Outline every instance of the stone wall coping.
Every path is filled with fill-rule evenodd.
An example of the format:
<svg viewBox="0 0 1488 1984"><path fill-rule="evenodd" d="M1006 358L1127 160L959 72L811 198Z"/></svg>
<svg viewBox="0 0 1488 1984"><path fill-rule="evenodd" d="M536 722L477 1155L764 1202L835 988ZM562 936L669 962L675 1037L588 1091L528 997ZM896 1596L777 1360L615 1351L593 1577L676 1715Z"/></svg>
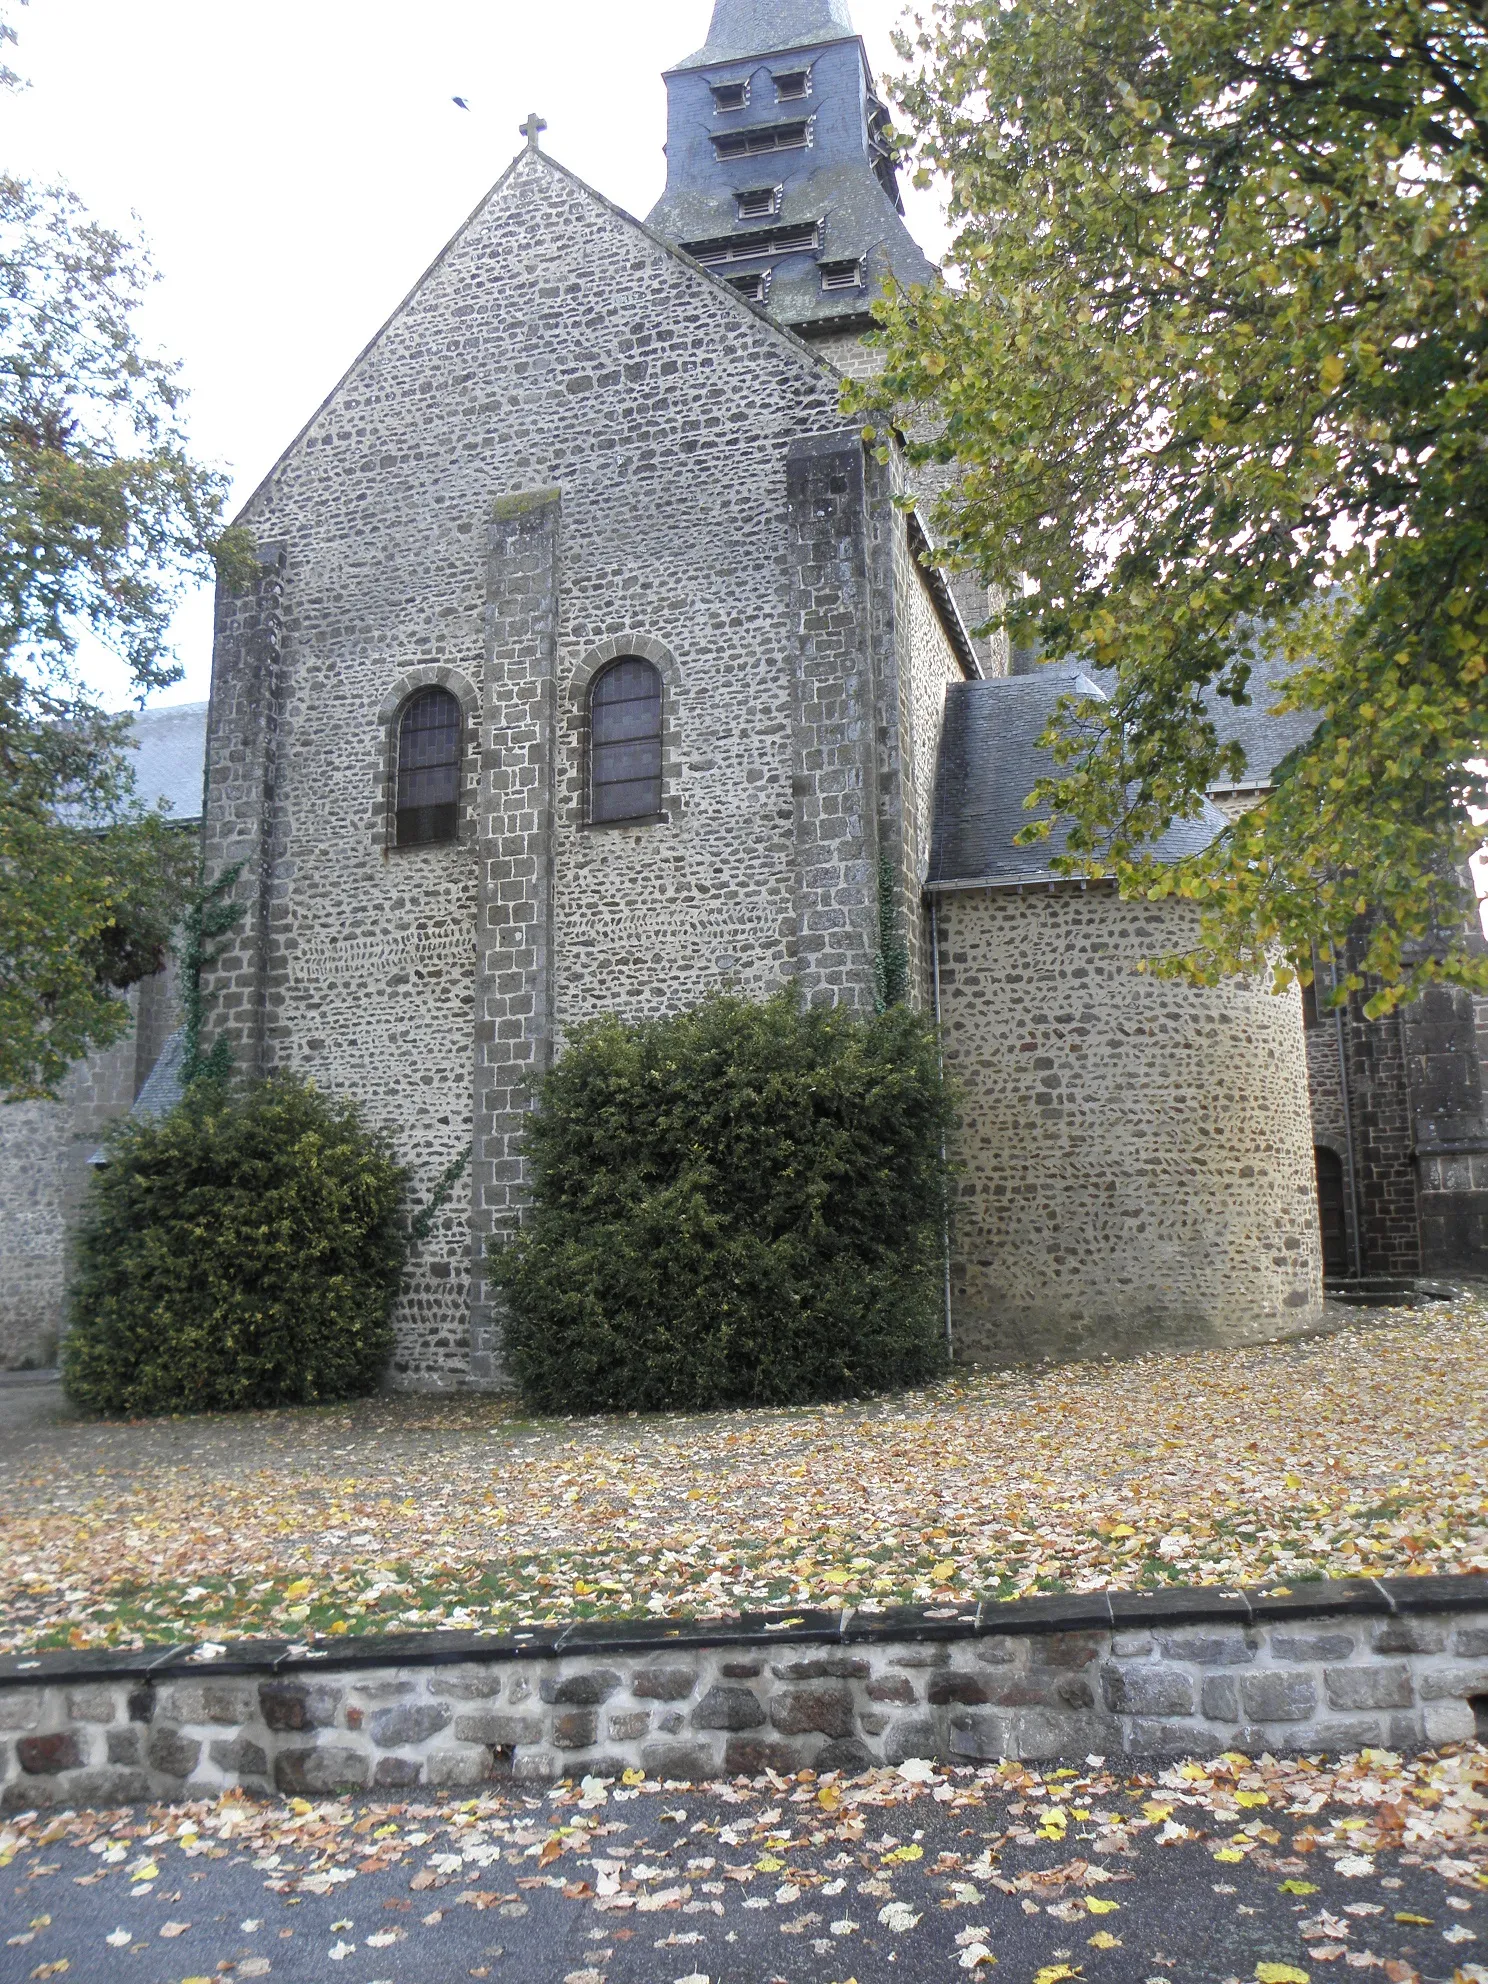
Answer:
<svg viewBox="0 0 1488 1984"><path fill-rule="evenodd" d="M987 1599L958 1605L746 1615L734 1620L598 1620L508 1633L418 1631L314 1643L256 1639L226 1646L221 1654L202 1652L220 1642L185 1642L133 1651L105 1648L0 1657L0 1689L105 1681L349 1673L369 1669L463 1666L533 1660L793 1645L883 1645L1229 1623L1238 1625L1339 1616L1388 1617L1488 1610L1488 1574L1458 1574L1323 1581L1257 1588L1191 1587L1040 1596L1014 1601Z"/></svg>

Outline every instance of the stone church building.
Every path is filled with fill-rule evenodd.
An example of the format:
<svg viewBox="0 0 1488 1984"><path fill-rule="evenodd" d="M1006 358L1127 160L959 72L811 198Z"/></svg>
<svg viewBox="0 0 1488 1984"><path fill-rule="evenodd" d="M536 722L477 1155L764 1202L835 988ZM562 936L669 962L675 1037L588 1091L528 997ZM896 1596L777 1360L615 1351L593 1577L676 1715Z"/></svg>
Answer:
<svg viewBox="0 0 1488 1984"><path fill-rule="evenodd" d="M583 1019L673 1011L723 988L873 1008L886 871L918 1007L936 1015L964 1105L947 1320L959 1356L984 1363L1257 1338L1320 1316L1324 1259L1304 1001L1248 980L1200 991L1142 975L1140 961L1185 943L1188 911L1054 876L1050 847L1014 847L1059 680L972 636L986 606L932 569L931 518L895 503L913 489L904 463L873 458L840 408L841 375L872 362L861 341L881 283L935 279L903 221L884 111L844 0L717 0L707 44L669 73L668 188L646 224L622 212L542 150L539 119L510 168L279 460L242 514L261 551L259 584L218 604L201 831L208 875L239 867L243 922L208 985L211 1021L249 1074L289 1068L355 1100L394 1136L424 1195L465 1154L472 1162L415 1260L399 1313L393 1383L437 1388L500 1380L500 1311L488 1267L524 1205L523 1129L538 1078ZM1481 1070L1468 1001L1461 1095L1466 1191L1488 1204ZM1167 837L1175 857L1223 826L1215 807ZM26 1327L0 1269L0 1358ZM0 1188L6 1179L19 1111L0 1121ZM1257 784L1283 754L1256 747Z"/></svg>

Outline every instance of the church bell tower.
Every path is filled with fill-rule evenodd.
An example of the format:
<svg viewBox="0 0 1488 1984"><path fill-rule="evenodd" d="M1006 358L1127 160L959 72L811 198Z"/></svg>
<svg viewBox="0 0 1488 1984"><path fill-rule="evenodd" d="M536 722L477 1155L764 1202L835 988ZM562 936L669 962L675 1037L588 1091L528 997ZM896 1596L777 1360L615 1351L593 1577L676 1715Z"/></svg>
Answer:
<svg viewBox="0 0 1488 1984"><path fill-rule="evenodd" d="M668 73L668 183L648 224L802 337L835 337L869 328L869 306L890 274L902 284L935 282L937 273L907 231L888 137L889 116L876 91L864 44L853 29L847 0L716 0L705 46Z"/></svg>

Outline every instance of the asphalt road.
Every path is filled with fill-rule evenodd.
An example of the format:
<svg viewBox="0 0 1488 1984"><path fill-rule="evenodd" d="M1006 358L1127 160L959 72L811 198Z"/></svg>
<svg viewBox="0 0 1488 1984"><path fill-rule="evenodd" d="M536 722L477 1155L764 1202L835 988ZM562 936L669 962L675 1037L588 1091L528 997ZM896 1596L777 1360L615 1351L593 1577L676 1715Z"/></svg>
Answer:
<svg viewBox="0 0 1488 1984"><path fill-rule="evenodd" d="M719 1839L740 1814L714 1794L673 1790L639 1795L600 1814L607 1831L542 1875L490 1858L433 1874L425 1851L392 1868L360 1873L319 1894L298 1885L314 1856L284 1853L276 1866L253 1865L254 1849L213 1858L172 1841L147 1847L143 1812L127 1847L28 1841L0 1874L0 1981L66 1979L66 1984L164 1984L259 1976L277 1984L440 1984L469 1977L547 1984L772 1984L979 1977L1003 1984L1158 1984L1251 1984L1275 1964L1274 1984L1327 1984L1362 1972L1389 1983L1488 1978L1488 1950L1488 1886L1459 1862L1454 1876L1382 1855L1368 1879L1347 1878L1319 1852L1304 1862L1265 1853L1222 1867L1198 1840L1163 1846L1154 1831L1103 1861L1079 1861L1080 1835L1020 1848L1007 1842L984 1865L1008 1883L1058 1867L1096 1865L1096 1874L1005 1894L974 1865L1000 1815L922 1802L874 1813L858 1846L791 1844L779 1869L758 1873L759 1844ZM616 1880L594 1861L623 1848L622 1875L660 1867L636 1885L649 1905L605 1910L595 1890ZM748 1878L713 1879L742 1860ZM919 1847L920 1857L888 1861L888 1854Z"/></svg>

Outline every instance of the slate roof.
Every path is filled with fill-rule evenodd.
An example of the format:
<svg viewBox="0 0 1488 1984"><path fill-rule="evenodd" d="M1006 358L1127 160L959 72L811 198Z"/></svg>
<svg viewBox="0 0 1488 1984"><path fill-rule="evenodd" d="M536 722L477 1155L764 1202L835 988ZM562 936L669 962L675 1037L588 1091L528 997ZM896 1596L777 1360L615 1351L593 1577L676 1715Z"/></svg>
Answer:
<svg viewBox="0 0 1488 1984"><path fill-rule="evenodd" d="M914 240L900 210L895 169L887 148L888 122L845 0L716 0L710 37L704 48L668 72L668 184L648 220L653 230L730 278L768 277L768 288L756 304L775 320L808 336L866 324L871 303L893 283L934 286L939 273ZM763 76L748 103L730 110L724 127L710 90L721 80L742 80L771 57L797 48L812 74L809 97L779 101ZM809 141L759 153L726 154L716 149L723 132L739 138L796 121L807 124ZM778 188L778 209L749 221L740 210L741 193ZM820 232L802 248L781 245L782 239L809 226ZM708 259L725 243L733 250L727 267ZM834 264L847 283L828 288L824 272Z"/></svg>
<svg viewBox="0 0 1488 1984"><path fill-rule="evenodd" d="M130 1115L137 1119L158 1120L171 1112L181 1100L184 1093L183 1075L186 1049L186 1034L184 1028L172 1034L166 1042L154 1068L135 1101Z"/></svg>
<svg viewBox="0 0 1488 1984"><path fill-rule="evenodd" d="M151 809L162 799L168 802L173 823L198 824L202 816L208 704L200 703L145 711L134 716L132 726L137 800Z"/></svg>
<svg viewBox="0 0 1488 1984"><path fill-rule="evenodd" d="M1015 846L1014 835L1034 820L1048 817L1046 808L1029 813L1023 804L1037 781L1055 769L1052 754L1038 744L1060 696L1076 688L1105 701L1104 691L1090 677L1069 671L1041 670L1038 674L958 683L948 689L937 774L932 844L927 886L932 891L977 885L996 888L1046 884L1062 880L1052 863L1067 847L1067 829L1057 826L1049 839L1035 846ZM1174 861L1204 851L1226 824L1224 816L1206 800L1201 816L1175 823L1153 847L1159 860Z"/></svg>
<svg viewBox="0 0 1488 1984"><path fill-rule="evenodd" d="M1215 786L1216 791L1236 790L1267 784L1274 769L1282 760L1309 741L1319 722L1316 712L1303 711L1274 715L1271 710L1287 671L1284 663L1276 656L1256 657L1248 687L1249 705L1241 708L1210 690L1205 700L1223 742L1239 741L1246 751L1247 771L1239 781Z"/></svg>
<svg viewBox="0 0 1488 1984"><path fill-rule="evenodd" d="M709 35L704 47L675 66L680 70L761 54L769 54L797 47L820 44L855 34L847 0L716 0Z"/></svg>
<svg viewBox="0 0 1488 1984"><path fill-rule="evenodd" d="M898 285L933 287L940 279L865 161L812 169L807 176L786 179L780 213L768 223L771 230L822 222L822 249L807 255L766 257L775 270L767 305L770 316L794 328L862 314L870 300L883 293L891 276ZM679 245L729 237L742 245L751 231L736 222L736 193L730 186L685 185L659 202L648 224ZM862 292L822 293L819 262L861 260L866 277ZM765 265L743 262L741 270Z"/></svg>

